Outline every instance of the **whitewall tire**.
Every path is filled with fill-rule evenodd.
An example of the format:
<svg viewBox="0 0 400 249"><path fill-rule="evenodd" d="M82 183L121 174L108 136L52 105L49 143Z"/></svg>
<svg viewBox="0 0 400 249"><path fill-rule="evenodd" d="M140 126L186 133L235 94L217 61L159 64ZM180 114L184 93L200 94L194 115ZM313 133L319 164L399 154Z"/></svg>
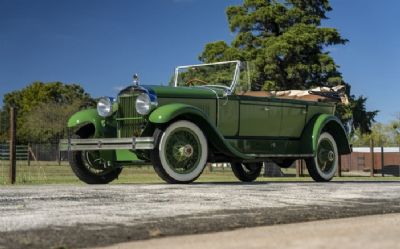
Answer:
<svg viewBox="0 0 400 249"><path fill-rule="evenodd" d="M200 128L192 122L183 120L170 124L164 131L157 130L155 134L155 148L151 153L151 157L155 171L164 180L169 183L190 183L197 179L201 174L207 162L208 156L208 147L207 140Z"/></svg>
<svg viewBox="0 0 400 249"><path fill-rule="evenodd" d="M334 176L338 168L339 156L336 142L332 135L327 132L323 132L319 136L316 149L315 156L306 160L306 164L310 175L314 180L319 182L330 181Z"/></svg>

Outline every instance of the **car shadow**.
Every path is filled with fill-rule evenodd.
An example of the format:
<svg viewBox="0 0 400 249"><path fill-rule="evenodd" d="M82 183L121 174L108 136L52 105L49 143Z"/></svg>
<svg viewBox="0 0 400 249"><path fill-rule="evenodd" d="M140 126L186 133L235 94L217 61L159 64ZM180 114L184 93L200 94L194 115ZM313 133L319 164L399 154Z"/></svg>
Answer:
<svg viewBox="0 0 400 249"><path fill-rule="evenodd" d="M195 182L190 184L193 185L236 185L234 186L241 185L247 185L251 186L258 185L268 185L277 184L281 185L288 184L296 184L311 185L332 184L339 185L352 183L363 184L389 183L396 183L400 184L400 178L397 182L397 180L349 180L347 181L345 180L326 182L304 181L299 181L295 180L291 181L261 181L246 183L248 182Z"/></svg>

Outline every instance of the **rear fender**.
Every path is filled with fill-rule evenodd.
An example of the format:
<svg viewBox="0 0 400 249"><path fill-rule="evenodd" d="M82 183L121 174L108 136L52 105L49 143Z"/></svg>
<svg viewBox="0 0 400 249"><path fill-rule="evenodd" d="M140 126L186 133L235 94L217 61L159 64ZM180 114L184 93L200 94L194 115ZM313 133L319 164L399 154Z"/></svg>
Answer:
<svg viewBox="0 0 400 249"><path fill-rule="evenodd" d="M351 151L346 132L340 120L336 116L325 114L320 114L312 118L307 125L304 130L301 139L301 154L312 154L315 156L318 141L319 137L322 132L329 132L334 138L337 144L339 154L349 154Z"/></svg>

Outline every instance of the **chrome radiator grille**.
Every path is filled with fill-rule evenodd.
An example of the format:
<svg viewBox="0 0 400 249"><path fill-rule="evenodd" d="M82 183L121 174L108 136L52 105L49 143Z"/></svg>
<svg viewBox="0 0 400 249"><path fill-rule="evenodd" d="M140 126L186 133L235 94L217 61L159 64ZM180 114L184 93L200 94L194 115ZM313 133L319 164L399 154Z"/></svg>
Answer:
<svg viewBox="0 0 400 249"><path fill-rule="evenodd" d="M137 96L138 95L120 96L118 97L119 105L117 121L118 123L118 136L122 138L130 137L135 136L139 136L141 132L142 126L144 125L144 121L143 117L136 112L135 103Z"/></svg>

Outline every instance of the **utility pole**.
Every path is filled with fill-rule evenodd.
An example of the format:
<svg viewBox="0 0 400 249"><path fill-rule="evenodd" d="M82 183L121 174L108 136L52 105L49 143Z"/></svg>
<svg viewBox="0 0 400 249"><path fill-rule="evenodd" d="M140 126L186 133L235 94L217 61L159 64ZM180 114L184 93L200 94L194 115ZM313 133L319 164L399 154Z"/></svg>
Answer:
<svg viewBox="0 0 400 249"><path fill-rule="evenodd" d="M384 176L384 148L385 147L381 146L381 174L383 178Z"/></svg>
<svg viewBox="0 0 400 249"><path fill-rule="evenodd" d="M15 184L16 180L16 121L15 108L11 106L10 111L9 119L10 123L9 132L9 158L10 162L9 175L9 181L11 184Z"/></svg>
<svg viewBox="0 0 400 249"><path fill-rule="evenodd" d="M337 176L340 177L342 176L342 156L340 155L338 155L338 165L337 172Z"/></svg>
<svg viewBox="0 0 400 249"><path fill-rule="evenodd" d="M374 166L375 162L374 147L374 142L372 138L371 137L370 143L370 147L371 159L371 163L370 176L373 177L374 177L374 168L375 168Z"/></svg>
<svg viewBox="0 0 400 249"><path fill-rule="evenodd" d="M296 177L300 177L304 176L304 173L303 160L301 159L297 160L296 161Z"/></svg>

